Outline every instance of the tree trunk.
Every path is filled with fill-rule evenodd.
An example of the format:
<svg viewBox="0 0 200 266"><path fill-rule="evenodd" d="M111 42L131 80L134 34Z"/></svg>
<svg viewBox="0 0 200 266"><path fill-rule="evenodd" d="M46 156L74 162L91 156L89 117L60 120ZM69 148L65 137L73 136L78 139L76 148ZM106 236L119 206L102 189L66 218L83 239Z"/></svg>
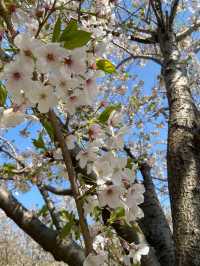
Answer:
<svg viewBox="0 0 200 266"><path fill-rule="evenodd" d="M161 50L164 60L164 65L162 71L165 81L169 107L168 149L167 154L168 180L173 222L173 230L176 253L176 266L200 266L200 260L200 192L199 188L200 168L199 124L199 113L193 101L186 74L184 74L185 66L181 63L180 54L178 50L174 34L170 31L163 33L159 33L159 38Z"/></svg>

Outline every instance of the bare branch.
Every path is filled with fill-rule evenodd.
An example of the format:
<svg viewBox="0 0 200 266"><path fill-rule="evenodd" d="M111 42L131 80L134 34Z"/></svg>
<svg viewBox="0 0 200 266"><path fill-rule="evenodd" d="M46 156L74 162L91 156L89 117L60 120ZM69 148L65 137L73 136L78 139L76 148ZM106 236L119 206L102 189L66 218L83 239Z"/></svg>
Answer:
<svg viewBox="0 0 200 266"><path fill-rule="evenodd" d="M112 42L115 45L130 55L130 56L126 58L119 63L116 68L118 68L125 63L131 60L132 59L141 59L150 60L155 62L160 65L163 65L162 61L161 61L157 58L150 55L137 55L139 54L135 55L133 54L128 50L120 45L116 43Z"/></svg>
<svg viewBox="0 0 200 266"><path fill-rule="evenodd" d="M13 197L11 193L0 187L0 208L5 212L7 216L15 222L20 228L41 246L45 250L51 253L57 261L62 261L69 264L71 266L82 266L84 259L84 251L80 248L78 244L70 239L60 240L57 232L49 228L42 223L33 213L29 211L20 203Z"/></svg>
<svg viewBox="0 0 200 266"><path fill-rule="evenodd" d="M48 14L47 14L39 25L38 29L35 35L35 37L36 39L39 35L43 27L48 20L49 18L55 10L55 5L56 7L57 0L54 0L54 1L50 10Z"/></svg>
<svg viewBox="0 0 200 266"><path fill-rule="evenodd" d="M180 0L173 0L171 7L171 10L169 20L169 27L171 27L174 21L177 11Z"/></svg>
<svg viewBox="0 0 200 266"><path fill-rule="evenodd" d="M52 186L48 185L43 185L44 188L48 191L56 195L63 196L72 196L73 194L73 193L72 189L62 189L56 188Z"/></svg>
<svg viewBox="0 0 200 266"><path fill-rule="evenodd" d="M134 26L133 26L130 28L140 33L145 33L153 36L157 33L156 32L149 29L145 29Z"/></svg>
<svg viewBox="0 0 200 266"><path fill-rule="evenodd" d="M154 61L156 63L160 65L162 65L162 62L158 59L154 57L145 55L132 55L122 60L116 67L116 69L120 68L122 65L129 61L133 59L141 59Z"/></svg>
<svg viewBox="0 0 200 266"><path fill-rule="evenodd" d="M61 229L61 228L58 218L56 214L56 210L54 205L51 199L48 194L48 193L42 185L43 184L38 184L40 185L37 185L40 192L44 200L49 211L50 215L52 219L52 221L58 231Z"/></svg>
<svg viewBox="0 0 200 266"><path fill-rule="evenodd" d="M161 7L161 3L160 0L150 0L150 3L153 11L157 20L157 22L160 28L163 29L164 29L164 22L163 15Z"/></svg>

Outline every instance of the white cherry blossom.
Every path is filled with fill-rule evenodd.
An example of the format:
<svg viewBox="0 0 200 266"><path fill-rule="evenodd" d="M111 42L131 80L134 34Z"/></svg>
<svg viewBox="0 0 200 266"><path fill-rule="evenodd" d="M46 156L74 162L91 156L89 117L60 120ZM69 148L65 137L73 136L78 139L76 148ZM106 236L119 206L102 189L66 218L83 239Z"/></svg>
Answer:
<svg viewBox="0 0 200 266"><path fill-rule="evenodd" d="M26 64L30 64L34 65L33 57L36 50L40 48L42 44L41 42L35 39L28 34L26 33L21 33L17 35L14 41L16 46L20 49L20 53L19 55Z"/></svg>
<svg viewBox="0 0 200 266"><path fill-rule="evenodd" d="M87 198L84 202L84 206L83 204L85 214L89 214L93 211L94 207L98 206L99 205L98 202L97 197L98 196L95 195L91 196L87 197Z"/></svg>
<svg viewBox="0 0 200 266"><path fill-rule="evenodd" d="M106 183L108 181L112 182L111 176L112 178L113 169L111 167L109 162L101 158L101 159L95 161L93 166L93 170L97 177L97 183L98 185L102 185Z"/></svg>
<svg viewBox="0 0 200 266"><path fill-rule="evenodd" d="M98 196L99 202L102 207L107 205L111 208L116 208L122 206L124 206L123 205L120 199L120 190L118 186L112 185L107 185L109 186L104 186L99 189Z"/></svg>
<svg viewBox="0 0 200 266"><path fill-rule="evenodd" d="M86 70L86 65L85 60L86 56L85 52L85 48L78 48L68 52L66 50L64 54L62 54L63 60L62 58L63 65L62 63L61 71L64 75L77 74L84 74Z"/></svg>
<svg viewBox="0 0 200 266"><path fill-rule="evenodd" d="M66 141L68 149L71 150L75 148L75 144L77 141L77 140L76 136L72 135L70 135L66 137Z"/></svg>
<svg viewBox="0 0 200 266"><path fill-rule="evenodd" d="M85 168L88 162L93 161L97 159L97 155L98 147L97 147L93 145L88 145L88 147L86 149L82 150L77 154L76 159L79 160L79 164L81 168Z"/></svg>
<svg viewBox="0 0 200 266"><path fill-rule="evenodd" d="M17 93L26 88L31 86L31 80L33 71L32 64L31 66L26 64L22 61L24 60L16 60L14 63L12 62L4 67L4 71L1 73L0 78L6 80L6 89L7 87L8 91L13 92L17 91Z"/></svg>
<svg viewBox="0 0 200 266"><path fill-rule="evenodd" d="M61 48L59 44L57 43L49 43L45 45L44 45L35 51L35 55L37 59L36 62L36 67L39 71L43 73L47 73L50 71L54 72L54 73L58 72L61 66L61 60L63 53L64 48Z"/></svg>
<svg viewBox="0 0 200 266"><path fill-rule="evenodd" d="M122 113L118 111L114 110L113 110L110 115L108 121L108 125L112 127L117 127L122 121Z"/></svg>
<svg viewBox="0 0 200 266"><path fill-rule="evenodd" d="M144 214L141 208L135 203L133 203L131 208L128 208L125 204L125 214L126 220L127 222L131 222L135 221L144 217Z"/></svg>
<svg viewBox="0 0 200 266"><path fill-rule="evenodd" d="M137 245L134 245L133 249L131 249L129 256L130 256L135 264L141 261L142 254L143 255L148 255L149 251L149 247L145 244L141 244Z"/></svg>
<svg viewBox="0 0 200 266"><path fill-rule="evenodd" d="M7 128L14 127L25 121L26 116L23 112L17 111L16 112L12 109L14 108L10 108L5 110L2 112L1 110L0 117L0 124L1 128Z"/></svg>
<svg viewBox="0 0 200 266"><path fill-rule="evenodd" d="M133 184L128 190L126 203L128 207L132 208L135 204L139 205L139 204L143 203L144 199L143 193L145 192L145 189L143 184Z"/></svg>
<svg viewBox="0 0 200 266"><path fill-rule="evenodd" d="M38 108L40 112L45 113L49 111L49 109L55 107L57 103L57 99L54 93L52 86L48 85L49 86L45 86L41 84L41 85L34 89L34 88L30 90L27 92L27 96L32 103L38 104Z"/></svg>
<svg viewBox="0 0 200 266"><path fill-rule="evenodd" d="M65 99L62 100L66 103L66 109L70 114L74 114L76 111L76 109L82 105L82 96L81 98L82 94L81 91L78 89L74 90L71 94L70 92L70 95Z"/></svg>

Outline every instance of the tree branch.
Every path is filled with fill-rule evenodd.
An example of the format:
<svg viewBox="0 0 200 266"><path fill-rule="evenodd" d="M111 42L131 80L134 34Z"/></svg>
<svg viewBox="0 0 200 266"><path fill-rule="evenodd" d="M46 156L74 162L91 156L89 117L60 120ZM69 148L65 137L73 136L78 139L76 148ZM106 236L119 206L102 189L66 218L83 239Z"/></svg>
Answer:
<svg viewBox="0 0 200 266"><path fill-rule="evenodd" d="M116 67L116 69L120 68L121 66L132 59L141 59L154 61L156 63L160 65L163 65L161 61L158 59L154 57L145 55L132 55L122 60Z"/></svg>
<svg viewBox="0 0 200 266"><path fill-rule="evenodd" d="M84 259L84 253L77 243L69 239L64 240L60 240L57 232L49 228L42 223L33 213L29 211L20 203L13 197L11 193L0 187L0 208L5 212L7 216L15 222L20 228L34 240L45 250L51 253L57 261L62 261L69 264L71 266L82 266Z"/></svg>
<svg viewBox="0 0 200 266"><path fill-rule="evenodd" d="M169 20L169 27L171 28L173 24L177 11L180 0L173 0L171 7L170 15Z"/></svg>
<svg viewBox="0 0 200 266"><path fill-rule="evenodd" d="M56 188L52 186L48 185L43 185L44 189L45 189L50 192L56 195L63 196L72 196L73 194L72 189L62 189Z"/></svg>
<svg viewBox="0 0 200 266"><path fill-rule="evenodd" d="M153 37L145 38L144 39L139 37L134 37L136 36L132 35L130 36L130 40L140 43L145 44L156 44L157 42L158 41L154 38Z"/></svg>
<svg viewBox="0 0 200 266"><path fill-rule="evenodd" d="M119 63L116 68L118 68L123 64L132 59L140 59L151 60L162 66L163 65L162 61L161 61L157 58L154 57L150 55L133 55L129 50L118 44L114 42L111 42L115 45L124 51L128 54L130 55L130 56L126 58Z"/></svg>
<svg viewBox="0 0 200 266"><path fill-rule="evenodd" d="M91 238L88 226L86 219L84 215L84 211L80 197L81 196L79 190L76 178L76 173L74 169L71 157L71 155L67 147L62 131L61 127L56 115L53 110L49 110L49 118L55 131L55 134L57 142L58 142L61 149L66 168L68 173L69 179L73 193L74 198L76 203L77 210L79 215L79 222L85 245L85 251L87 256L93 249L92 244L92 238Z"/></svg>
<svg viewBox="0 0 200 266"><path fill-rule="evenodd" d="M164 29L164 22L163 15L161 7L161 3L160 0L150 0L150 3L153 11L157 20L157 22L160 28L163 29Z"/></svg>

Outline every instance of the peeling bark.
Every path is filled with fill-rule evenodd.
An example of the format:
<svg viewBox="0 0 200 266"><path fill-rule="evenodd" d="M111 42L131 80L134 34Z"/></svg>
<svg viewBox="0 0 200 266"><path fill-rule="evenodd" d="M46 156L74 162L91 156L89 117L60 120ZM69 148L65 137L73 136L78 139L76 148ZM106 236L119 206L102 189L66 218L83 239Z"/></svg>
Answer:
<svg viewBox="0 0 200 266"><path fill-rule="evenodd" d="M60 261L66 262L70 266L82 266L84 259L84 251L73 241L69 239L64 240L60 240L57 232L51 229L46 226L35 216L25 208L8 192L0 187L0 208L5 212L7 216L15 222L20 228L34 240L45 250L51 253L55 259L55 260Z"/></svg>

